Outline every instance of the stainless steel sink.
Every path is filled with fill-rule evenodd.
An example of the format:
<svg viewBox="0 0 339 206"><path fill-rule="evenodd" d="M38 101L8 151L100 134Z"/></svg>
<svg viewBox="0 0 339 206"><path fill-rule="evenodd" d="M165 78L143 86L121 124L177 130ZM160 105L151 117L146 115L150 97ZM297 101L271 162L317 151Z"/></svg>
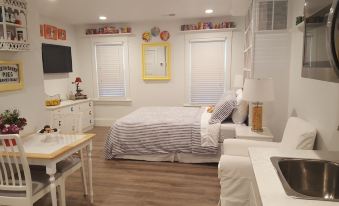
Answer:
<svg viewBox="0 0 339 206"><path fill-rule="evenodd" d="M271 160L276 170L284 188L287 195L297 198L303 199L307 199L327 201L339 202L339 163L321 160L303 159L286 158L278 157L271 157Z"/></svg>

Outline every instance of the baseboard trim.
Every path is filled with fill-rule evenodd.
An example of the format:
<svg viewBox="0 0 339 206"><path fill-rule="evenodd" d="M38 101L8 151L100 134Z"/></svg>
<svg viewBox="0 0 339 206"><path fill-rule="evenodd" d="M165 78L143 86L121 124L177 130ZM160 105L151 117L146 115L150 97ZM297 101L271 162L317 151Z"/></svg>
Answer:
<svg viewBox="0 0 339 206"><path fill-rule="evenodd" d="M112 124L117 120L115 119L110 119L100 118L96 118L95 121L95 126L108 127L112 126Z"/></svg>

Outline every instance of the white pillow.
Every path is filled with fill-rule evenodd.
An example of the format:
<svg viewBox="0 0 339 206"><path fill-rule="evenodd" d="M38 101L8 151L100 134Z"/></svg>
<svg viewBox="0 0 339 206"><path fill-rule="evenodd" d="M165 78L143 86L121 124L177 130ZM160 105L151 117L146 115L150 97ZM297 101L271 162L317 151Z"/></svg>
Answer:
<svg viewBox="0 0 339 206"><path fill-rule="evenodd" d="M238 91L237 89L235 93L237 101L237 105L240 104L243 99L243 90L242 89L238 89Z"/></svg>
<svg viewBox="0 0 339 206"><path fill-rule="evenodd" d="M238 89L236 92L237 98L236 96L237 102L237 104L234 110L233 109L232 117L232 121L236 124L241 124L245 122L247 118L248 114L248 109L249 109L247 101L243 100L242 93L242 89Z"/></svg>
<svg viewBox="0 0 339 206"><path fill-rule="evenodd" d="M295 117L290 117L287 122L283 135L282 141L280 145L281 149L295 149L308 150L312 150L314 146L314 144L316 137L317 131L315 127L309 123L302 119Z"/></svg>

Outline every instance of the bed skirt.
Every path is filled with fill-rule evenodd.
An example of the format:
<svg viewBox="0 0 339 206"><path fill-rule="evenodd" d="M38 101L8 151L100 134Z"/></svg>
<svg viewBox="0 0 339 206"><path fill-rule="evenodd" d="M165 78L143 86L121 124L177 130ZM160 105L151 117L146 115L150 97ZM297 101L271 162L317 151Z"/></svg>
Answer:
<svg viewBox="0 0 339 206"><path fill-rule="evenodd" d="M113 159L124 159L135 160L150 161L154 161L158 162L160 161L167 162L171 162L192 163L218 163L220 159L221 154L223 153L222 148L223 150L222 144L219 144L217 154L202 154L182 153L176 153L162 154L142 155L126 155L128 154L120 155L115 155L117 156Z"/></svg>

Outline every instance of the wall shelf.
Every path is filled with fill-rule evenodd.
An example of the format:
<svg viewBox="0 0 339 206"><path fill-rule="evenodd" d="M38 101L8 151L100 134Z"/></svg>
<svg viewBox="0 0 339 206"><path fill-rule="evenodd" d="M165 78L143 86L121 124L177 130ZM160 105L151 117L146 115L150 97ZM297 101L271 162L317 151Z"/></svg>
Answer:
<svg viewBox="0 0 339 206"><path fill-rule="evenodd" d="M249 50L253 48L252 45L249 45L244 51L244 53L248 52Z"/></svg>
<svg viewBox="0 0 339 206"><path fill-rule="evenodd" d="M117 33L115 34L92 34L84 35L82 36L86 38L99 37L122 37L131 36L135 36L135 34L131 33Z"/></svg>
<svg viewBox="0 0 339 206"><path fill-rule="evenodd" d="M254 56L254 35L253 37L255 24L254 25L255 19L255 13L253 5L254 3L252 2L247 12L247 14L245 18L245 29L244 33L245 39L245 43L243 52L244 54L244 63L243 74L244 78L249 78L253 77L253 66L254 60L253 62Z"/></svg>
<svg viewBox="0 0 339 206"><path fill-rule="evenodd" d="M203 33L218 32L228 32L235 31L238 29L236 28L225 28L221 29L206 29L196 30L192 30L180 31L180 33Z"/></svg>
<svg viewBox="0 0 339 206"><path fill-rule="evenodd" d="M26 10L27 8L27 2L24 0L0 0L0 4L5 4L7 6L11 7L13 9L22 10Z"/></svg>
<svg viewBox="0 0 339 206"><path fill-rule="evenodd" d="M305 28L305 24L304 21L300 23L294 27L295 29L296 30L302 32L304 32Z"/></svg>
<svg viewBox="0 0 339 206"><path fill-rule="evenodd" d="M26 51L30 50L30 44L25 42L11 41L1 41L0 39L0 51Z"/></svg>
<svg viewBox="0 0 339 206"><path fill-rule="evenodd" d="M27 19L27 4L26 0L0 0L0 5L1 15L2 22L0 22L0 51L26 51L30 49L30 45L28 42ZM13 22L21 22L21 24L11 23Z"/></svg>
<svg viewBox="0 0 339 206"><path fill-rule="evenodd" d="M6 22L4 23L2 22L0 23L6 26L10 26L18 28L26 28L26 26L18 24L10 23Z"/></svg>

